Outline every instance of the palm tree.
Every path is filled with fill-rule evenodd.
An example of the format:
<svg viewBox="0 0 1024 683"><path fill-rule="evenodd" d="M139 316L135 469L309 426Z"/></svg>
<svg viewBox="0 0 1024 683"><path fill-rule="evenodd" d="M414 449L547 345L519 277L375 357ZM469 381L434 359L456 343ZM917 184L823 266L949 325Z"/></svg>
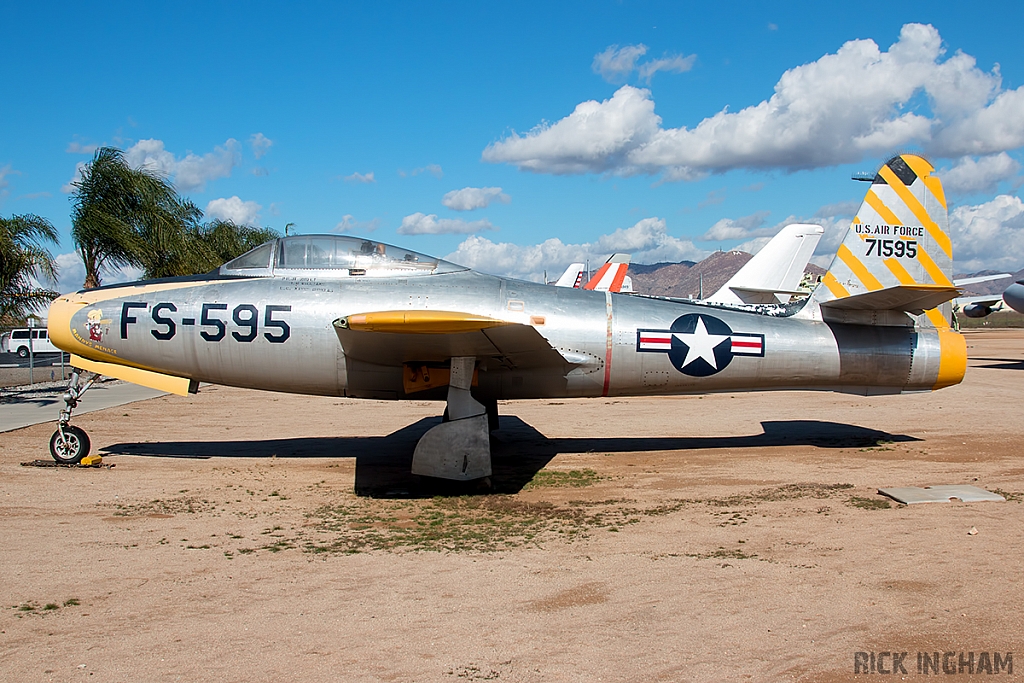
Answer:
<svg viewBox="0 0 1024 683"><path fill-rule="evenodd" d="M198 234L198 238L205 247L209 260L199 272L206 272L270 240L281 236L278 232L270 228L260 228L247 225L240 225L228 220L221 220L217 219L203 225Z"/></svg>
<svg viewBox="0 0 1024 683"><path fill-rule="evenodd" d="M208 223L199 225L192 224L182 231L176 233L171 230L154 231L154 236L147 241L147 248L140 258L147 278L161 278L206 273L263 243L280 235L272 229L240 225L228 220L216 219Z"/></svg>
<svg viewBox="0 0 1024 683"><path fill-rule="evenodd" d="M39 279L55 280L58 271L52 255L43 245L48 242L56 243L58 239L57 231L51 223L45 219L31 214L13 216L7 219L0 217L0 320L9 323L18 322L33 311L49 303L59 293L39 286Z"/></svg>
<svg viewBox="0 0 1024 683"><path fill-rule="evenodd" d="M73 183L72 236L86 269L85 288L98 287L101 283L101 270L105 267L134 266L157 272L178 269L173 263L183 249L183 235L197 222L202 213L192 203L181 199L170 182L159 174L147 169L133 169L127 163L121 150L111 147L101 147L82 171L81 178ZM165 263L169 257L172 265Z"/></svg>

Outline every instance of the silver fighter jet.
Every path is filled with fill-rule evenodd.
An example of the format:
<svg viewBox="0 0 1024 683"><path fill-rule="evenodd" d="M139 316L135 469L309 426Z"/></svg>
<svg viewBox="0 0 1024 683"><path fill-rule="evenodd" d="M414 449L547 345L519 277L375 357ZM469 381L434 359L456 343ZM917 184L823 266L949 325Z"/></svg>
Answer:
<svg viewBox="0 0 1024 683"><path fill-rule="evenodd" d="M904 154L882 164L827 274L809 297L796 303L752 308L550 286L483 274L439 259L367 239L326 234L275 239L203 276L115 285L61 296L49 307L49 338L72 356L76 371L50 449L58 461L75 462L88 452L88 436L70 423L71 413L88 384L80 380L87 373L101 374L184 394L206 382L273 391L377 399L445 399L445 420L425 433L414 450L413 473L455 480L473 480L491 475L489 429L496 428L498 399L627 396L798 389L838 391L868 395L934 390L961 382L966 366L966 342L950 326L948 301L955 296L945 197L932 165L919 156Z"/></svg>

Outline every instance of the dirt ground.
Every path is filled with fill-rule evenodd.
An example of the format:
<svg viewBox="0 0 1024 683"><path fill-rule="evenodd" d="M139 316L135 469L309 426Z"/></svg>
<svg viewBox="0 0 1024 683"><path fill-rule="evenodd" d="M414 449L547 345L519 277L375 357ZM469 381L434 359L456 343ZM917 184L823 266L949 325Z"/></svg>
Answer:
<svg viewBox="0 0 1024 683"><path fill-rule="evenodd" d="M970 367L964 384L932 394L872 398L793 392L640 399L508 402L495 443L495 495L431 489L405 473L415 439L436 422L441 405L300 397L212 387L186 398L169 396L84 415L78 420L110 467L76 470L19 466L46 453L52 422L0 435L0 678L12 681L571 681L852 680L858 651L888 671L904 651L902 678L919 678L917 653L939 654L948 671L963 656L965 672L942 680L974 680L999 653L1003 679L1024 674L1024 585L1020 580L1024 555L1024 330L968 332ZM1004 493L1008 502L898 506L876 494L877 487L968 483ZM1005 654L1012 653L1016 669L1007 676Z"/></svg>

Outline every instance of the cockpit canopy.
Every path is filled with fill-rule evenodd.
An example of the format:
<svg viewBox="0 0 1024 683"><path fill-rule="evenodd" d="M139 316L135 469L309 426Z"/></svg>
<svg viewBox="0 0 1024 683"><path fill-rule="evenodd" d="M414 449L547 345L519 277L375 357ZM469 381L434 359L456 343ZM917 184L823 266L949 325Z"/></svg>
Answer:
<svg viewBox="0 0 1024 683"><path fill-rule="evenodd" d="M335 278L360 277L404 277L452 272L466 269L455 264L419 253L358 237L331 235L302 235L275 239L255 248L220 267L220 274L226 275L258 277L276 275L312 275Z"/></svg>

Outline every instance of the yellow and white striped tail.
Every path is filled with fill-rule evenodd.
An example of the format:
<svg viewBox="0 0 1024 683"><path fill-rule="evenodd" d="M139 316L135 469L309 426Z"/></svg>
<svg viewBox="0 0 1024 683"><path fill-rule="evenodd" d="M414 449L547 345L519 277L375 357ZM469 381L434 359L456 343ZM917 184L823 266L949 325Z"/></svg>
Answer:
<svg viewBox="0 0 1024 683"><path fill-rule="evenodd" d="M920 301L940 299L953 288L952 248L948 230L947 204L940 180L934 174L934 167L922 157L911 154L902 154L889 159L877 173L847 234L814 297L819 304L845 307L842 300L856 297L863 301L909 299L918 294ZM917 324L942 329L950 327L949 303L925 310ZM886 297L884 289L900 296ZM873 292L880 293L872 297L860 297Z"/></svg>

